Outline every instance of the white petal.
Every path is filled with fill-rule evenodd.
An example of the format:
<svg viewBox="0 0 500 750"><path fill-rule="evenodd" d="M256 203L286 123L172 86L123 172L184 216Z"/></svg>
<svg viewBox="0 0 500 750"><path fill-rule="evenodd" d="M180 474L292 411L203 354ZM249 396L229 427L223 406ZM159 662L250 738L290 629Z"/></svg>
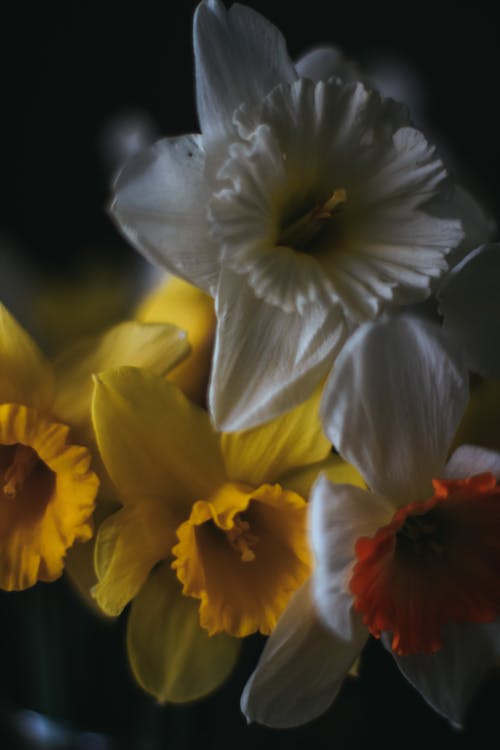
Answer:
<svg viewBox="0 0 500 750"><path fill-rule="evenodd" d="M205 214L209 196L209 189L205 183L203 173L205 159L199 136L191 135L161 140L143 153L131 159L120 172L114 185L115 195L110 208L111 214L128 240L150 260L209 292L215 285L218 273L217 253L208 236L208 228Z"/></svg>
<svg viewBox="0 0 500 750"><path fill-rule="evenodd" d="M458 728L462 726L465 713L468 704L488 670L494 667L500 653L500 622L487 624L449 624L446 629L444 647L434 655L393 656L403 674L429 704ZM383 637L384 645L387 645L387 639Z"/></svg>
<svg viewBox="0 0 500 750"><path fill-rule="evenodd" d="M248 721L254 721L271 727L282 728L298 726L312 720L324 712L335 698L354 661L362 649L367 638L367 631L361 628L351 642L342 641L324 628L318 620L312 602L307 582L295 594L266 644L256 669L245 686L241 699L241 708Z"/></svg>
<svg viewBox="0 0 500 750"><path fill-rule="evenodd" d="M447 256L451 266L455 265L473 249L487 242L493 237L496 227L495 222L487 215L479 204L469 192L459 186L454 186L450 195L440 200L433 200L429 207L430 212L437 217L456 216L461 219L464 236L462 242Z"/></svg>
<svg viewBox="0 0 500 750"><path fill-rule="evenodd" d="M279 82L292 81L297 77L287 52L285 41L278 29L251 8L235 4L227 12L221 0L205 0L198 6L194 19L194 40L197 106L200 124L205 144L212 143L233 130L232 121L233 112L244 102L250 106L256 104Z"/></svg>
<svg viewBox="0 0 500 750"><path fill-rule="evenodd" d="M464 345L470 369L486 377L500 377L500 287L500 244L492 243L479 248L471 253L446 277L439 294L441 310L444 316L444 327L454 333Z"/></svg>
<svg viewBox="0 0 500 750"><path fill-rule="evenodd" d="M303 78L307 78L315 82L321 81L325 81L334 76L340 78L344 81L352 81L359 80L361 76L356 64L346 59L340 49L332 46L326 47L318 47L310 50L295 61L295 67L298 75Z"/></svg>
<svg viewBox="0 0 500 750"><path fill-rule="evenodd" d="M500 481L500 453L479 446L469 445L462 445L454 451L445 468L445 477L452 479L461 479L486 472L490 472Z"/></svg>
<svg viewBox="0 0 500 750"><path fill-rule="evenodd" d="M273 418L304 401L327 372L338 348L343 342L345 331L342 319L335 309L328 314L318 307L311 307L305 316L285 312L256 298L241 277L229 271L223 271L216 302L217 328L212 375L209 392L210 411L217 426L228 432L249 428Z"/></svg>
<svg viewBox="0 0 500 750"><path fill-rule="evenodd" d="M396 317L371 325L364 326L348 341L337 360L324 392L322 408L323 422L327 435L345 459L356 466L369 486L400 505L432 495L431 478L441 475L450 445L466 406L468 397L467 374L449 338L438 328L421 320L402 317Z"/></svg>
<svg viewBox="0 0 500 750"><path fill-rule="evenodd" d="M352 606L353 600L348 588L353 566L355 562L355 544L360 537L374 535L379 528L387 524L394 515L395 509L386 499L379 495L348 484L332 484L323 474L317 481L311 493L311 542L316 562L313 574L313 593L317 609L324 622L329 626L338 637L348 640L354 637L353 626L356 631L359 626L357 617L353 617Z"/></svg>

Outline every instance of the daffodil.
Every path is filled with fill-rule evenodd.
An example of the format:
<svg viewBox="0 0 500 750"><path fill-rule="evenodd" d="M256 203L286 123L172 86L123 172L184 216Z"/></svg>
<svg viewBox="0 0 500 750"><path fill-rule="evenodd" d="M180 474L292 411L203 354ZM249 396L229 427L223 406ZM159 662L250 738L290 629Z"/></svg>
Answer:
<svg viewBox="0 0 500 750"><path fill-rule="evenodd" d="M215 314L212 299L199 289L176 277L170 276L142 300L135 316L140 322L170 323L185 331L190 347L189 355L168 372L167 378L178 385L186 396L200 405L205 405L211 359L215 334Z"/></svg>
<svg viewBox="0 0 500 750"><path fill-rule="evenodd" d="M448 267L448 255L464 241L461 203L453 194L444 166L425 136L410 125L406 108L367 89L362 83L344 83L339 79L319 80L330 63L318 60L318 53L293 65L280 32L252 9L235 3L227 12L221 0L203 0L195 11L194 26L197 107L202 133L166 139L127 163L117 179L111 212L122 231L146 256L214 296L218 330L208 400L216 424L227 431L251 427L276 416L304 400L325 377L345 340L360 323L377 317L382 310L426 299Z"/></svg>
<svg viewBox="0 0 500 750"><path fill-rule="evenodd" d="M25 589L40 581L53 581L62 574L67 551L75 541L85 541L92 536L92 514L98 486L97 476L90 470L91 458L87 448L70 443L68 425L58 420L54 413L54 380L51 368L34 342L4 307L0 305L0 587L8 591Z"/></svg>
<svg viewBox="0 0 500 750"><path fill-rule="evenodd" d="M311 541L316 561L311 583L298 592L268 642L256 671L244 691L242 706L248 718L275 726L289 726L307 721L325 710L335 697L350 666L371 632L391 653L403 673L430 705L456 725L461 725L467 704L485 672L495 664L500 651L500 548L500 454L473 446L461 446L449 456L450 446L468 399L467 371L446 334L427 323L401 318L363 327L350 341L339 359L322 408L327 433L342 455L358 468L369 489L334 483L321 476L311 493Z"/></svg>
<svg viewBox="0 0 500 750"><path fill-rule="evenodd" d="M254 632L270 633L291 595L310 574L310 557L305 526L306 502L311 484L321 469L333 471L339 462L330 455L331 445L322 432L318 414L319 394L297 409L263 427L239 433L216 433L206 412L190 402L174 384L135 368L120 368L97 376L93 405L93 419L101 457L121 497L123 507L102 524L97 535L95 562L99 582L92 591L102 610L115 617L131 602L127 640L130 663L138 682L160 701L181 702L198 698L216 688L231 670L237 655L240 638Z"/></svg>

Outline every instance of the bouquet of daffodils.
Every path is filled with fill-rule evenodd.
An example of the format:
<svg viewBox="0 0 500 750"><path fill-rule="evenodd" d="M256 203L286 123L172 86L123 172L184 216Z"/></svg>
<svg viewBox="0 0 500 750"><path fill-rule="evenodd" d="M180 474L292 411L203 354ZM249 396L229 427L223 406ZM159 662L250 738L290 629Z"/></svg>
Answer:
<svg viewBox="0 0 500 750"><path fill-rule="evenodd" d="M185 703L208 695L226 679L236 663L242 640L255 632L270 636L240 698L246 719L276 728L300 725L323 713L331 705L371 634L390 651L401 671L435 710L460 727L470 698L500 654L500 440L494 411L500 367L500 245L489 244L494 227L473 198L449 177L447 166L423 132L413 126L406 105L380 95L334 48L321 47L293 62L280 31L245 5L202 0L194 16L196 99L201 133L165 138L127 161L116 178L110 212L120 232L146 257L169 272L168 281L138 307L135 317L94 337L76 341L50 363L5 307L0 307L0 587L10 592L57 579L65 570L91 606L114 618L127 609L127 656L137 683L159 702Z"/></svg>

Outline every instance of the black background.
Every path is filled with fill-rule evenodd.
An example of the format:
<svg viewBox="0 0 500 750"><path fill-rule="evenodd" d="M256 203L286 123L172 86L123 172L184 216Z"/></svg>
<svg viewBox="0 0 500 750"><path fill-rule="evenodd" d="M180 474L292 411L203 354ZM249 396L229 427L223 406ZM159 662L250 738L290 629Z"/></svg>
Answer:
<svg viewBox="0 0 500 750"><path fill-rule="evenodd" d="M77 277L84 265L96 260L133 268L137 256L116 233L106 214L109 177L101 145L103 131L115 114L137 110L151 114L160 134L170 135L197 130L194 102L191 36L192 2L166 0L162 3L11 3L1 11L2 98L0 254L4 241L26 256L45 278L56 275ZM19 594L3 594L0 598L0 697L6 749L22 747L12 734L12 717L21 706L43 712L76 727L115 737L114 747L135 750L163 748L251 748L261 745L278 748L342 748L418 746L432 738L446 748L473 747L487 739L495 746L500 736L496 714L500 690L500 680L492 675L472 705L464 734L458 734L434 714L400 676L390 657L375 642L368 647L359 680L347 682L337 702L325 717L299 730L277 732L246 726L238 707L238 696L260 648L260 639L250 640L236 674L217 694L193 707L159 708L133 685L124 659L123 623L103 623L89 615L63 581ZM497 220L500 179L498 48L496 25L479 3L457 7L434 4L367 5L311 0L302 3L253 1L249 2L283 30L293 57L314 44L331 41L365 65L382 56L400 60L419 78L424 94L425 122L452 155L457 174ZM58 747L26 743L23 747ZM74 742L59 747L85 747Z"/></svg>

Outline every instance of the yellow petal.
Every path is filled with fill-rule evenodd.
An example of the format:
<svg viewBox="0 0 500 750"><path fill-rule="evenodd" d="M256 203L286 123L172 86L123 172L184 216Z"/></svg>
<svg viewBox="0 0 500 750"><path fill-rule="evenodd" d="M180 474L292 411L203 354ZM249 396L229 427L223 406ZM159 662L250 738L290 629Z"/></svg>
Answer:
<svg viewBox="0 0 500 750"><path fill-rule="evenodd" d="M87 541L93 533L92 514L99 483L95 474L89 470L90 455L86 448L67 444L68 428L61 424L50 422L33 409L15 404L1 404L0 409L0 587L10 590L20 590L33 585L37 580L52 581L62 574L66 551L76 541Z"/></svg>
<svg viewBox="0 0 500 750"><path fill-rule="evenodd" d="M75 428L83 429L90 427L90 406L93 387L92 374L120 366L127 365L146 368L159 375L163 375L180 361L190 351L185 332L172 325L160 324L141 324L134 321L128 321L115 326L102 335L80 341L61 354L54 362L57 381L57 392L54 410L58 417Z"/></svg>
<svg viewBox="0 0 500 750"><path fill-rule="evenodd" d="M143 370L125 367L106 372L97 377L93 402L93 419L97 440L103 461L124 502L135 503L146 497L169 503L172 508L177 507L183 518L188 515L193 501L208 494L225 479L218 437L211 426L208 414L188 401L177 387Z"/></svg>
<svg viewBox="0 0 500 750"><path fill-rule="evenodd" d="M331 450L331 444L323 433L318 413L321 392L319 388L310 399L286 414L266 424L250 430L234 433L226 433L222 435L221 442L228 477L235 481L246 482L255 486L267 482L279 481L288 471L321 461L326 458Z"/></svg>
<svg viewBox="0 0 500 750"><path fill-rule="evenodd" d="M313 485L320 473L325 473L328 479L334 483L351 484L365 489L366 485L361 475L353 466L337 455L331 454L325 460L302 469L295 470L285 475L282 479L283 486L296 492L307 500Z"/></svg>
<svg viewBox="0 0 500 750"><path fill-rule="evenodd" d="M48 410L52 404L53 392L53 375L49 364L33 340L11 315L4 306L0 303L0 403L18 403L44 411Z"/></svg>
<svg viewBox="0 0 500 750"><path fill-rule="evenodd" d="M206 394L216 323L213 300L197 288L176 277L169 277L167 281L146 298L136 313L137 319L146 322L170 322L185 330L191 347L191 353L169 373L168 379L177 384L190 399L200 404L205 404Z"/></svg>
<svg viewBox="0 0 500 750"><path fill-rule="evenodd" d="M146 501L139 504L121 509L110 516L100 525L95 542L94 562L98 583L92 588L92 594L101 609L110 616L118 616L123 609L137 594L143 585L153 567L159 562L169 557L172 546L175 541L175 528L168 507Z"/></svg>
<svg viewBox="0 0 500 750"><path fill-rule="evenodd" d="M455 445L469 444L478 445L495 450L500 451L500 380L486 380L474 386L471 390L470 400L456 437Z"/></svg>
<svg viewBox="0 0 500 750"><path fill-rule="evenodd" d="M230 673L237 659L240 644L238 640L222 634L211 637L199 626L198 603L193 598L182 596L180 583L167 565L160 565L151 575L132 605L128 623L127 638L127 648L132 671L139 684L160 702L182 703L203 697L218 687Z"/></svg>
<svg viewBox="0 0 500 750"><path fill-rule="evenodd" d="M87 606L99 614L103 614L92 594L91 590L98 582L94 566L94 561L96 534L90 540L83 543L73 545L67 552L64 572L72 587L81 597ZM94 524L97 530L104 520L119 509L116 503L103 499L101 491L94 512Z"/></svg>
<svg viewBox="0 0 500 750"><path fill-rule="evenodd" d="M48 349L59 352L74 341L83 337L96 335L126 316L130 308L130 299L136 294L138 285L130 264L113 262L106 250L98 257L94 250L90 253L82 252L79 258L75 258L69 274L44 274L42 283L36 284L36 293L31 296L29 312L43 333ZM137 272L141 274L141 268L137 266Z"/></svg>
<svg viewBox="0 0 500 750"><path fill-rule="evenodd" d="M223 631L241 638L258 630L264 634L270 634L292 594L310 574L310 557L306 528L306 503L301 497L276 485L263 485L256 489L238 483L226 483L206 500L201 500L195 503L189 520L181 525L177 531L179 542L172 550L175 557L173 564L186 595L200 599L200 624L212 634Z"/></svg>

